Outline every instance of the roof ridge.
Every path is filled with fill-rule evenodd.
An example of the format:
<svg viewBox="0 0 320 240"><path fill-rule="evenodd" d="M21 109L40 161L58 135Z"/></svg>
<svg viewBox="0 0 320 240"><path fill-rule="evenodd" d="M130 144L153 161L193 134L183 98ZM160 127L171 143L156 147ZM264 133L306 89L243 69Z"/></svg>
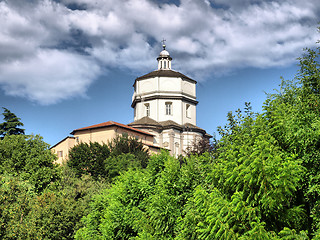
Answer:
<svg viewBox="0 0 320 240"><path fill-rule="evenodd" d="M73 136L75 132L87 130L99 128L108 127L115 125L120 127L132 130L138 132L143 133L141 134L152 135L153 137L153 134L149 133L139 129L137 129L133 127L129 126L125 124L120 123L113 121L106 121L108 122L104 122L97 124L85 127L76 129L71 132L71 133Z"/></svg>
<svg viewBox="0 0 320 240"><path fill-rule="evenodd" d="M179 77L187 79L196 83L197 83L197 81L175 70L169 69L164 70L162 69L159 69L152 71L148 73L136 78L135 81L138 80L140 80L151 77L158 77L162 75L165 77ZM173 76L170 76L171 75Z"/></svg>

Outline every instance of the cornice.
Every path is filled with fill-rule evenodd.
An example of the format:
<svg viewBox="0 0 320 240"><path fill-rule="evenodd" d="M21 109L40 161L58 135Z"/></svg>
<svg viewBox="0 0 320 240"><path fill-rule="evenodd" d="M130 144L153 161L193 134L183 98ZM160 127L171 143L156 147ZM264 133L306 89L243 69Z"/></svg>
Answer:
<svg viewBox="0 0 320 240"><path fill-rule="evenodd" d="M135 97L132 102L131 107L134 108L137 103L141 102L154 100L158 99L173 100L180 100L193 104L197 105L198 103L198 101L189 98L185 96L167 95L154 95L150 96L144 97L139 98Z"/></svg>

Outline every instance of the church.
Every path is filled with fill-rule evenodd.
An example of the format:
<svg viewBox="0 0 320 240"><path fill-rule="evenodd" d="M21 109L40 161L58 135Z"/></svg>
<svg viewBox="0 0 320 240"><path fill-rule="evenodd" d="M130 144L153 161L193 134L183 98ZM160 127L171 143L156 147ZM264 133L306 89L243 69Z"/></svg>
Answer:
<svg viewBox="0 0 320 240"><path fill-rule="evenodd" d="M163 149L169 150L171 154L175 156L184 155L194 142L201 138L211 138L211 135L207 134L205 130L196 125L196 107L198 103L196 96L196 81L179 72L172 70L172 59L164 43L163 48L157 59L158 65L157 70L151 72L135 79L133 86L134 90L131 107L134 109L134 121L126 125L111 121L102 123L87 127L77 129L72 131L71 135L62 140L50 148L58 155L58 163L68 159L68 155L69 149L81 142L93 142L106 143L119 134L127 134L138 139L148 148L150 152L156 153Z"/></svg>

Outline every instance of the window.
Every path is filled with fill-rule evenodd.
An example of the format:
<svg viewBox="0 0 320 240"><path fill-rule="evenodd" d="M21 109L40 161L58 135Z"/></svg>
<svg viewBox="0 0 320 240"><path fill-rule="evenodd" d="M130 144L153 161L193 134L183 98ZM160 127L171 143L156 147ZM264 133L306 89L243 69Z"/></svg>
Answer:
<svg viewBox="0 0 320 240"><path fill-rule="evenodd" d="M165 103L166 107L166 115L172 115L172 102L167 102Z"/></svg>
<svg viewBox="0 0 320 240"><path fill-rule="evenodd" d="M186 107L186 116L187 118L191 118L190 113L190 104L187 104Z"/></svg>
<svg viewBox="0 0 320 240"><path fill-rule="evenodd" d="M164 69L166 69L166 61L164 61Z"/></svg>
<svg viewBox="0 0 320 240"><path fill-rule="evenodd" d="M57 153L58 157L63 157L63 151L58 151Z"/></svg>
<svg viewBox="0 0 320 240"><path fill-rule="evenodd" d="M146 103L145 106L146 116L150 116L150 107L149 103Z"/></svg>

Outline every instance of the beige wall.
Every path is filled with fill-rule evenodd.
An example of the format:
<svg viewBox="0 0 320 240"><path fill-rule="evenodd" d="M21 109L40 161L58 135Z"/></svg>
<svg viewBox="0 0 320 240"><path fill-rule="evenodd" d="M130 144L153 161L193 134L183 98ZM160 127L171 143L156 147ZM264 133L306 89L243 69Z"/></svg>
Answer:
<svg viewBox="0 0 320 240"><path fill-rule="evenodd" d="M150 151L151 153L155 153L159 152L156 147L152 147L153 143L153 136L144 134L119 127L115 126L112 126L107 128L101 128L85 130L76 132L73 137L68 137L59 143L51 149L54 153L58 155L57 163L61 164L68 159L69 154L69 150L77 144L82 142L84 143L97 142L101 144L105 143L106 144L113 139L118 135L127 134L132 137L136 138L144 144L146 144L146 146Z"/></svg>
<svg viewBox="0 0 320 240"><path fill-rule="evenodd" d="M66 138L55 146L56 147L51 148L52 152L55 154L57 154L58 158L56 161L56 163L62 164L64 161L68 159L69 153L69 149L75 146L76 143L75 138L71 137L68 137Z"/></svg>
<svg viewBox="0 0 320 240"><path fill-rule="evenodd" d="M113 127L104 128L100 128L76 132L74 135L78 142L97 142L101 144L104 143L106 144L118 135L127 134L132 137L138 138L140 140L144 143L148 144L152 144L153 142L153 136L149 136L133 131L115 126L111 126Z"/></svg>

